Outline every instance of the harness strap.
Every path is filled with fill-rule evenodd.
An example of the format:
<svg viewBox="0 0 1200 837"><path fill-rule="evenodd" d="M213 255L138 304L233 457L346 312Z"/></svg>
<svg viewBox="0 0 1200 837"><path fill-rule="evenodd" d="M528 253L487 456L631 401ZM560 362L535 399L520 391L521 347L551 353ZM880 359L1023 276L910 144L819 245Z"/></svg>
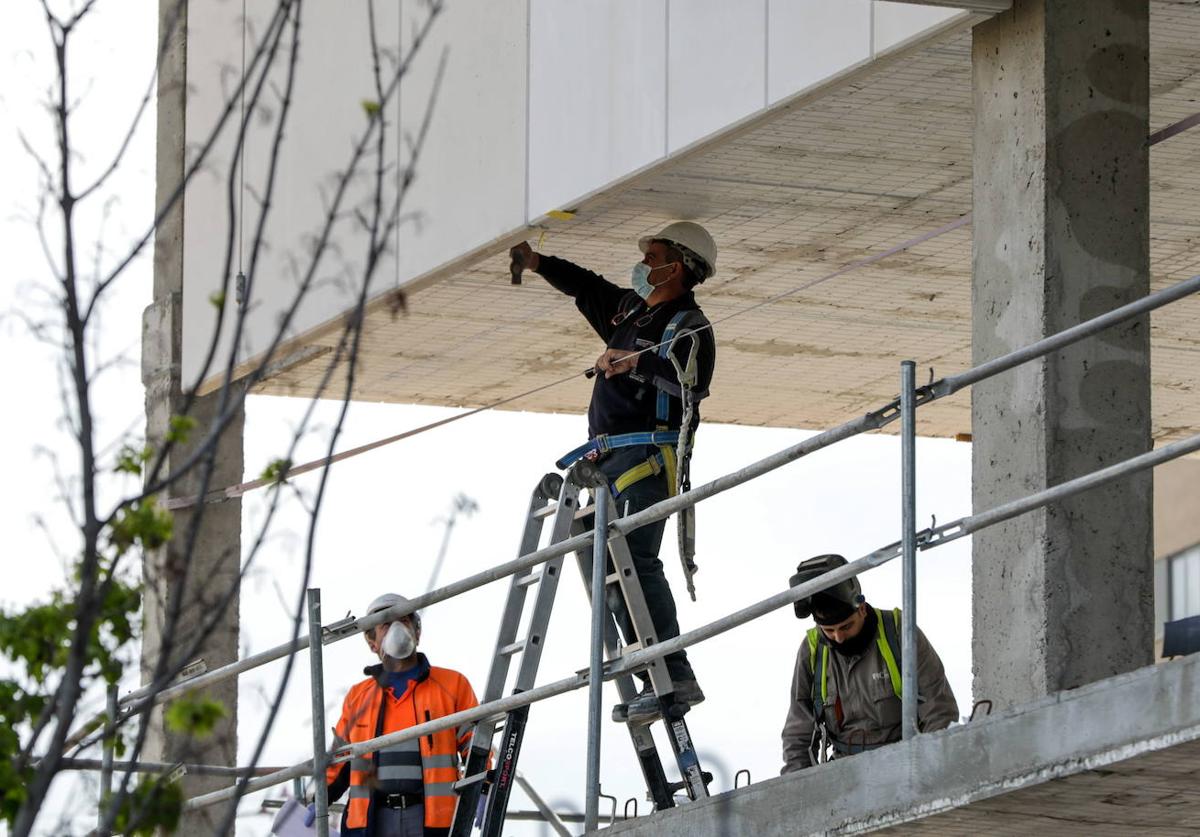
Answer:
<svg viewBox="0 0 1200 837"><path fill-rule="evenodd" d="M567 453L556 462L556 467L560 469L568 468L580 459L593 452L606 453L614 449L623 447L657 445L661 446L674 445L679 439L679 431L660 430L652 432L641 432L613 435L601 434Z"/></svg>

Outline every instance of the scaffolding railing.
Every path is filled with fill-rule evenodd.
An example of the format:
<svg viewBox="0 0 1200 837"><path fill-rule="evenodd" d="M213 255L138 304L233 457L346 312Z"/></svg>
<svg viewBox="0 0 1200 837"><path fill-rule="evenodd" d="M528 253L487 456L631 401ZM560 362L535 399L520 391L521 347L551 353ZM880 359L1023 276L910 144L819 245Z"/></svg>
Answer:
<svg viewBox="0 0 1200 837"><path fill-rule="evenodd" d="M915 415L917 408L951 395L964 388L1092 336L1112 326L1150 312L1200 291L1200 276L1195 276L978 366L916 388L914 363L902 363L900 396L884 406L818 434L749 465L631 515L608 522L608 533L624 535L844 440L880 428L902 417L902 539L809 581L773 595L701 627L603 664L600 680L590 670L401 731L346 746L262 777L244 778L236 785L187 800L187 809L201 808L308 775L322 782L313 765L334 764L431 733L491 717L583 687L599 689L602 681L635 671L657 659L713 637L898 557L903 557L903 597L902 644L906 672L915 672L915 636L916 554L1097 486L1200 449L1200 433L1009 503L917 532L915 524ZM320 645L329 644L596 543L597 534L591 531L557 542L382 611L357 619L347 618L320 629ZM118 701L116 718L102 713L71 736L77 742L106 721L111 724L146 707L235 676L308 647L319 622L313 620L310 634L164 689L143 687ZM915 678L902 676L902 728L906 738L916 733ZM314 701L321 686L313 677ZM601 638L593 630L592 651Z"/></svg>

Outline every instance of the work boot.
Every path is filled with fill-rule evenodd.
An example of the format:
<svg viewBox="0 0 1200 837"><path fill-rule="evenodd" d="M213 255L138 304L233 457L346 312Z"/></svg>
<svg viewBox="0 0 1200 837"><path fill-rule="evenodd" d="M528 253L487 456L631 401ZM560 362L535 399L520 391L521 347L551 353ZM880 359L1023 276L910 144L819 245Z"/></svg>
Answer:
<svg viewBox="0 0 1200 837"><path fill-rule="evenodd" d="M619 723L648 724L661 716L660 702L651 685L647 683L636 697L628 703L620 703L614 706L611 719ZM672 713L678 712L678 718L686 713L691 707L704 701L705 697L696 680L690 679L675 684L675 689L672 695L673 704Z"/></svg>

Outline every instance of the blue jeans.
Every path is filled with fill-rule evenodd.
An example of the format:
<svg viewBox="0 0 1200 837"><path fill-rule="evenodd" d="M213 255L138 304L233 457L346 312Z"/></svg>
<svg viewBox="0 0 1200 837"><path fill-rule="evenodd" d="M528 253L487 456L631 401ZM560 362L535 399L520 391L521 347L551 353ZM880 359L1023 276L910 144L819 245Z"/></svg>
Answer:
<svg viewBox="0 0 1200 837"><path fill-rule="evenodd" d="M659 642L679 635L676 605L658 556L666 521L658 521L628 533L626 539ZM641 480L630 486L616 498L617 515L624 517L652 506L668 497L666 471ZM655 447L618 448L606 455L597 465L612 484L622 474L658 451ZM619 589L609 590L608 604L627 643L637 642L637 636ZM667 669L673 683L694 680L694 673L683 650L664 657ZM593 522L589 517L584 525L593 526Z"/></svg>

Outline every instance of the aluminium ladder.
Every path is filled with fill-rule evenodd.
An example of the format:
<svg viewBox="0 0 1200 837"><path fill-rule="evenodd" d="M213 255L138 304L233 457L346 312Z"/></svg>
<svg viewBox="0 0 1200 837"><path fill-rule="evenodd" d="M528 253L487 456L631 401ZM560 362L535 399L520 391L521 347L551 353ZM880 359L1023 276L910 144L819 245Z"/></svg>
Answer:
<svg viewBox="0 0 1200 837"><path fill-rule="evenodd" d="M488 702L502 698L513 657L521 657L512 693L533 688L564 559L561 555L540 566L513 575L503 614L493 660L482 700ZM482 793L487 800L480 833L485 837L500 837L529 711L526 705L501 716L485 719L476 723L465 777L457 783L459 799L450 837L469 837ZM660 711L682 780L672 783L666 777L649 723L626 722L655 811L674 806L674 792L684 789L690 799L707 797L711 775L701 770L685 720L670 698L674 688L661 658L646 666L651 684L660 701ZM533 491L519 552L522 556L538 549L546 521L550 520L550 544L588 531L584 521L592 507L581 508L579 497L583 487L610 504L610 521L617 517L606 479L593 464L583 459L570 470L565 480L557 472L545 475ZM622 596L639 640L623 647L611 611L605 617L605 643L608 659L655 643L655 632L625 538L620 533L612 533L608 545L612 570L605 581L608 594ZM622 702L628 703L639 694L632 674L623 674L615 679ZM589 598L592 546L575 553ZM523 636L519 637L529 589L537 586L534 605ZM493 741L500 734L495 765L488 769Z"/></svg>

